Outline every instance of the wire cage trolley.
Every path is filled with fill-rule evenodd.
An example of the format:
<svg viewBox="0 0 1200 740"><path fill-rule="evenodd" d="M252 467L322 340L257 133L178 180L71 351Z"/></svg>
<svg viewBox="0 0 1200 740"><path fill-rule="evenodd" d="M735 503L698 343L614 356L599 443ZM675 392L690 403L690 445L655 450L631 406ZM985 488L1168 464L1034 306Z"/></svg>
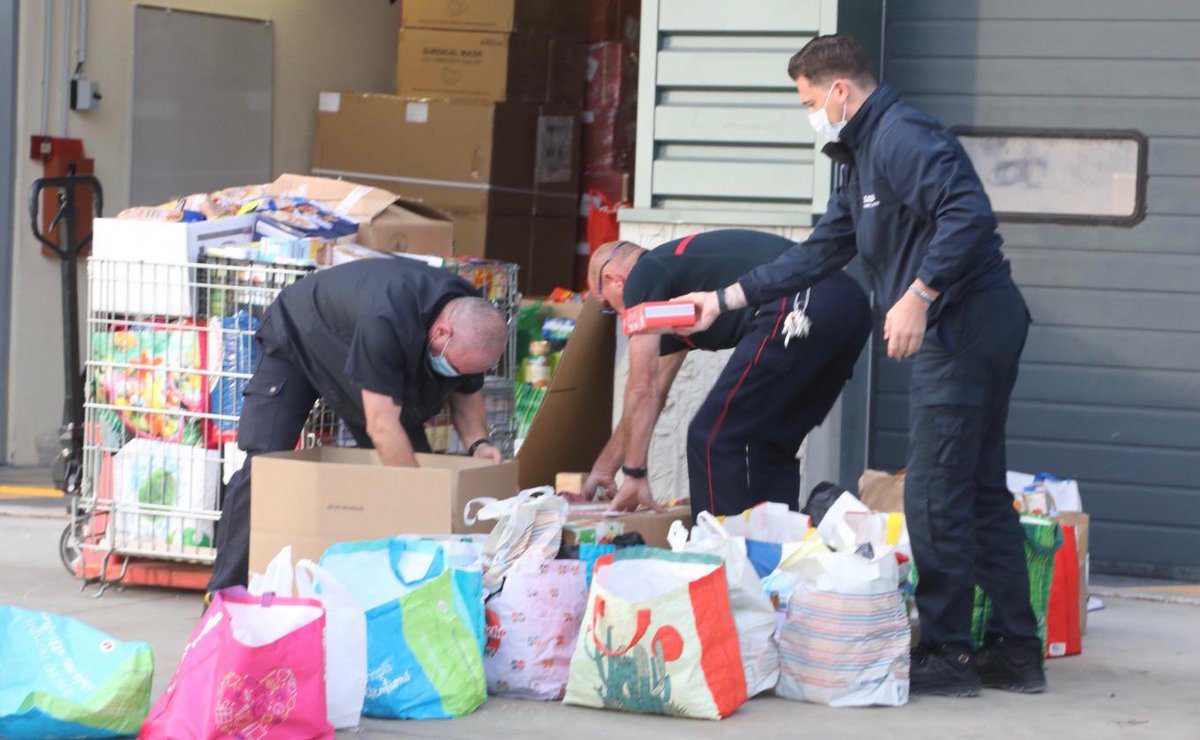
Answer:
<svg viewBox="0 0 1200 740"><path fill-rule="evenodd" d="M64 564L87 584L100 583L99 597L112 582L202 589L216 552L214 544L223 487L245 459L237 446L237 426L243 391L255 368L260 350L253 340L267 309L282 289L314 271L310 263L268 263L224 256L217 249L189 265L91 259L88 265L82 498L65 535L74 545L64 549ZM515 328L520 299L515 265L477 260L454 261L431 258L432 263L454 271L476 284L507 316L509 328L508 350L485 382L490 431L497 445L511 457L515 428L513 396L516 351ZM297 447L352 446L355 442L331 408L316 403ZM448 411L429 421L431 443L438 452L462 450L450 429Z"/></svg>

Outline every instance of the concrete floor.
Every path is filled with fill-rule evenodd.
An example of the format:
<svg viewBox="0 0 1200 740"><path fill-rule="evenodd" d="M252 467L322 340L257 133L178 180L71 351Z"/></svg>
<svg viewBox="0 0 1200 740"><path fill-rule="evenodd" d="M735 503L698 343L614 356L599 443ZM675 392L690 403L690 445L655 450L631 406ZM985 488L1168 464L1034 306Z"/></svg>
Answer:
<svg viewBox="0 0 1200 740"><path fill-rule="evenodd" d="M529 702L493 700L468 718L440 722L389 722L367 719L358 731L339 736L474 738L635 738L653 735L658 738L748 737L753 739L834 736L858 738L1012 738L1062 736L1081 738L1200 738L1200 612L1193 606L1107 596L1107 609L1091 614L1084 655L1048 662L1050 692L1034 697L987 691L978 699L917 699L901 709L835 709L771 698L753 699L727 720L717 723L633 715ZM60 507L21 507L10 501L0 507L0 602L74 616L121 639L149 641L156 655L155 693L162 691L200 614L200 596L142 589L111 590L98 600L79 592L79 584L58 564L57 539L65 524Z"/></svg>

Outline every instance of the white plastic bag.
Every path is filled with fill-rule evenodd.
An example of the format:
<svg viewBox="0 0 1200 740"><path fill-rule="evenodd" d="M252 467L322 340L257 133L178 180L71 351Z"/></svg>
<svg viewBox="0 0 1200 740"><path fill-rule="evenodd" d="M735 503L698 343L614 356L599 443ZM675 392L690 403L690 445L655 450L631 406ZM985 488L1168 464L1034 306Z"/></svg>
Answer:
<svg viewBox="0 0 1200 740"><path fill-rule="evenodd" d="M686 529L681 522L674 522L668 535L668 541L673 550L713 554L722 557L725 563L730 602L737 629L747 688L747 696L751 697L774 688L779 678L779 651L775 636L777 621L775 611L747 555L745 538L730 536L721 522L709 512L701 512L692 531L692 540L688 542Z"/></svg>
<svg viewBox="0 0 1200 740"><path fill-rule="evenodd" d="M852 513L866 513L870 511L858 498L848 492L843 492L829 509L817 527L819 533L826 543L835 550L853 552L856 546L854 531L845 523L846 515Z"/></svg>
<svg viewBox="0 0 1200 740"><path fill-rule="evenodd" d="M469 526L479 521L495 520L497 523L483 545L483 584L488 592L498 588L508 570L518 558L528 556L538 560L555 559L560 548L563 528L567 522L569 503L555 494L552 486L522 490L517 496L507 499L480 498L469 501L464 511L464 522ZM480 504L479 509L472 515L471 508Z"/></svg>
<svg viewBox="0 0 1200 740"><path fill-rule="evenodd" d="M1041 490L1049 494L1054 510L1052 514L1060 512L1083 512L1083 507L1078 482L1074 479L1060 479L1048 473L1034 475L1013 471L1007 471L1007 488L1016 497L1028 491L1036 491Z"/></svg>
<svg viewBox="0 0 1200 740"><path fill-rule="evenodd" d="M310 560L302 559L295 567L295 579L297 596L318 599L326 609L326 684L328 720L336 729L355 728L359 723L364 701L367 679L367 645L365 613L351 594L331 575Z"/></svg>
<svg viewBox="0 0 1200 740"><path fill-rule="evenodd" d="M253 595L272 593L285 597L292 597L293 583L297 597L319 600L325 610L325 678L327 715L329 723L339 729L358 727L363 706L367 677L366 621L364 611L355 598L330 574L308 559L302 560L292 569L292 546L286 546L269 563L264 574L251 575L248 592Z"/></svg>
<svg viewBox="0 0 1200 740"><path fill-rule="evenodd" d="M806 515L791 511L786 504L774 502L763 502L737 515L719 517L718 521L729 536L739 536L763 542L782 544L803 541L811 525L811 519ZM709 536L704 532L698 532L694 530L692 534L694 540L699 533L703 537Z"/></svg>
<svg viewBox="0 0 1200 740"><path fill-rule="evenodd" d="M894 553L888 550L872 561L850 552L826 553L798 560L789 566L797 581L780 639L781 667L777 695L787 698L835 706L897 706L907 703L909 691L909 659L911 632L902 597L898 589L898 567Z"/></svg>

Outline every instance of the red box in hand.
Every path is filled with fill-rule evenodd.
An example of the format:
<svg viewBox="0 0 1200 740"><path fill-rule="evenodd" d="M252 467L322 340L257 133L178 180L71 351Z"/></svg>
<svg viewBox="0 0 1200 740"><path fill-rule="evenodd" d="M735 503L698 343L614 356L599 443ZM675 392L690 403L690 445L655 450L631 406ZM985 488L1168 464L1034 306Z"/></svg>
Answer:
<svg viewBox="0 0 1200 740"><path fill-rule="evenodd" d="M671 333L676 329L694 326L696 321L694 305L688 301L663 301L659 302L646 302L635 306L627 310L622 317L625 335L631 335L642 333Z"/></svg>

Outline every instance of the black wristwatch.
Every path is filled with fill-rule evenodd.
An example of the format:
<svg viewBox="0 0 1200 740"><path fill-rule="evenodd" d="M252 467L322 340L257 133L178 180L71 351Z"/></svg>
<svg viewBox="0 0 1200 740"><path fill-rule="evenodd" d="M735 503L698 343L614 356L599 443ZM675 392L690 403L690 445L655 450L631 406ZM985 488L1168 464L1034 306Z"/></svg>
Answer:
<svg viewBox="0 0 1200 740"><path fill-rule="evenodd" d="M466 456L473 457L476 451L482 446L486 444L491 444L491 440L486 437L477 440L470 445L467 450Z"/></svg>
<svg viewBox="0 0 1200 740"><path fill-rule="evenodd" d="M627 477L635 479L645 479L648 475L648 471L646 467L635 468L630 466L622 465L621 470L624 474Z"/></svg>
<svg viewBox="0 0 1200 740"><path fill-rule="evenodd" d="M721 288L716 291L716 298L718 303L719 311L722 313L728 312L728 307L725 292L726 288Z"/></svg>

